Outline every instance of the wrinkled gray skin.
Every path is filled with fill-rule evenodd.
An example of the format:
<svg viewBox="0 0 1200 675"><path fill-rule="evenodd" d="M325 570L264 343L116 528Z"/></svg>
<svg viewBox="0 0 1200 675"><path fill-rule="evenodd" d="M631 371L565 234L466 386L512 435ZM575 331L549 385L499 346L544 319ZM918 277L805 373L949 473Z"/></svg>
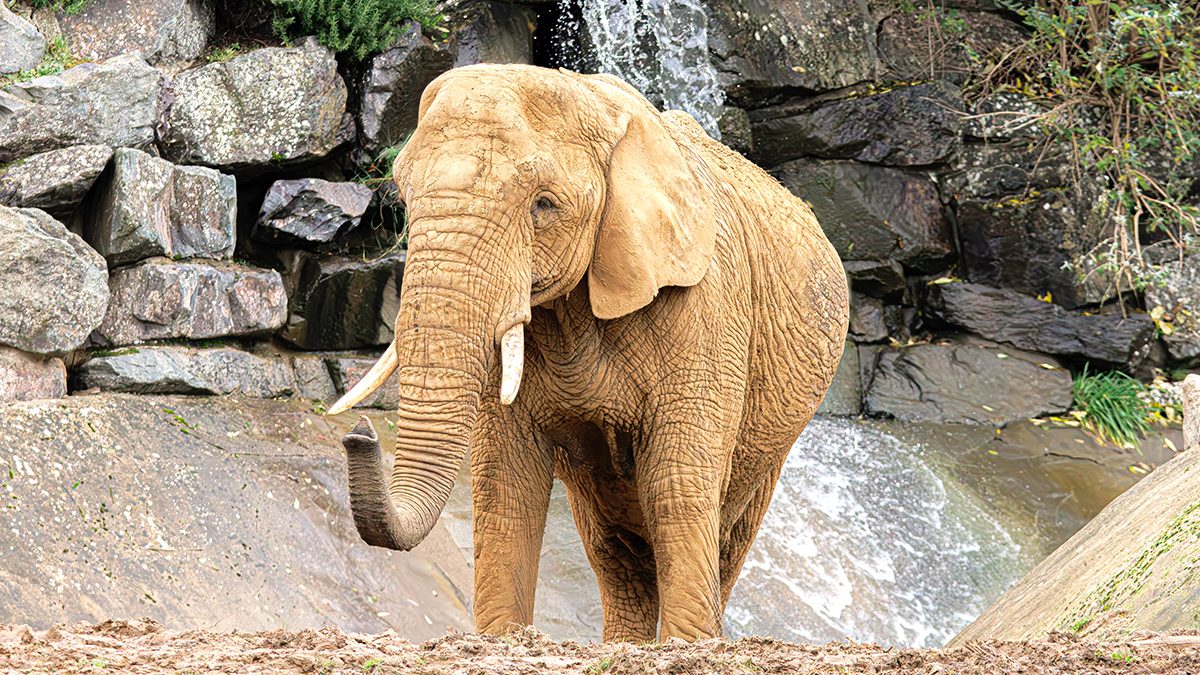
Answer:
<svg viewBox="0 0 1200 675"><path fill-rule="evenodd" d="M395 469L388 485L374 432L363 422L346 437L353 510L362 537L371 544L406 550L420 542L438 519L468 447L473 481L476 628L496 633L532 621L537 567L553 476L565 482L580 535L600 584L606 640L653 640L657 633L691 640L720 634L723 609L768 504L789 446L807 424L833 377L847 329L848 301L842 267L808 207L748 161L708 138L692 119L680 113L659 114L630 87L610 76L585 76L530 67L487 65L454 70L433 81L422 98L419 127L396 161L394 175L410 217L410 244L396 329L400 400ZM498 343L508 328L523 323L526 342L521 389L510 406L500 403Z"/></svg>

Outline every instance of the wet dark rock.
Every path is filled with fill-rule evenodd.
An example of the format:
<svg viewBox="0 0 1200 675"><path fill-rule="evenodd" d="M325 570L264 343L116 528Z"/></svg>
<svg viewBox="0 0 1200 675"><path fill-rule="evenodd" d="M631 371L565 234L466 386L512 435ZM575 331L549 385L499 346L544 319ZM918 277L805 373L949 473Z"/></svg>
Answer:
<svg viewBox="0 0 1200 675"><path fill-rule="evenodd" d="M894 261L920 270L933 271L941 268L953 254L950 225L939 199L937 188L931 180L894 169L851 162L826 162L810 160L798 160L776 168L771 172L795 195L810 203L824 231L843 260Z"/></svg>
<svg viewBox="0 0 1200 675"><path fill-rule="evenodd" d="M311 350L353 349L390 343L394 336L394 323L399 307L399 297L406 253L399 251L371 261L339 256L325 256L307 259L300 273L296 291L292 295L288 324L280 336L302 349Z"/></svg>
<svg viewBox="0 0 1200 675"><path fill-rule="evenodd" d="M113 154L113 149L105 145L81 145L41 153L20 160L0 171L0 202L17 207L39 208L56 217L65 217L78 206Z"/></svg>
<svg viewBox="0 0 1200 675"><path fill-rule="evenodd" d="M1075 182L1065 148L1046 148L1019 140L1006 143L966 144L961 150L952 170L943 175L943 179L951 194L961 201L973 198L999 200L1003 198L1023 195L1028 192L1067 187Z"/></svg>
<svg viewBox="0 0 1200 675"><path fill-rule="evenodd" d="M959 203L957 218L963 265L968 280L990 286L1008 288L1027 295L1042 296L1049 291L1053 301L1069 309L1105 300L1114 290L1102 276L1094 275L1082 282L1080 270L1071 268L1102 241L1109 230L1104 220L1081 208L1068 191L1055 189L1034 194L1026 199L1015 197L999 200L965 200Z"/></svg>
<svg viewBox="0 0 1200 675"><path fill-rule="evenodd" d="M739 107L725 106L718 120L718 126L721 136L721 142L732 149L746 156L752 155L753 149L753 137L747 112Z"/></svg>
<svg viewBox="0 0 1200 675"><path fill-rule="evenodd" d="M161 85L160 73L136 55L127 54L99 63L83 63L54 76L48 76L14 84L0 92L0 164L43 152L77 145L96 144L118 147L145 147L153 142L156 111Z"/></svg>
<svg viewBox="0 0 1200 675"><path fill-rule="evenodd" d="M329 242L357 226L373 197L373 191L368 187L359 183L347 182L336 183L314 178L275 181L267 193L251 235L256 241L284 246L293 245L312 247Z"/></svg>
<svg viewBox="0 0 1200 675"><path fill-rule="evenodd" d="M114 271L110 280L112 299L106 316L96 335L102 345L130 345L149 340L175 338L199 339L269 333L282 326L287 318L287 299L279 272L216 261L176 262L163 258L156 258Z"/></svg>
<svg viewBox="0 0 1200 675"><path fill-rule="evenodd" d="M888 298L903 292L906 286L903 268L896 260L845 260L842 265L851 280L854 290L873 297Z"/></svg>
<svg viewBox="0 0 1200 675"><path fill-rule="evenodd" d="M997 142L1017 138L1035 139L1041 136L1044 130L1037 118L1047 111L1027 96L1011 92L997 92L972 104L967 112L968 116L963 122L963 131L966 136Z"/></svg>
<svg viewBox="0 0 1200 675"><path fill-rule="evenodd" d="M78 348L101 322L109 303L108 273L105 261L80 238L44 212L34 209L14 209L0 206L0 343L37 354L62 354Z"/></svg>
<svg viewBox="0 0 1200 675"><path fill-rule="evenodd" d="M1001 425L1014 420L1064 412L1072 403L1072 378L1053 357L1038 355L980 340L940 342L904 347L886 347L877 354L873 377L864 394L864 412L871 414L887 414L903 421Z"/></svg>
<svg viewBox="0 0 1200 675"><path fill-rule="evenodd" d="M233 394L263 398L272 398L291 395L296 390L291 371L281 360L266 358L233 348L194 349L180 346L130 348L91 359L85 363L75 375L76 384L82 389L96 388L105 391L133 393L222 395Z"/></svg>
<svg viewBox="0 0 1200 675"><path fill-rule="evenodd" d="M924 328L924 323L917 308L905 305L890 304L883 307L883 319L889 336L899 342L907 344L917 339Z"/></svg>
<svg viewBox="0 0 1200 675"><path fill-rule="evenodd" d="M15 73L22 70L35 68L40 62L46 49L46 39L32 23L8 9L7 5L0 3L0 74Z"/></svg>
<svg viewBox="0 0 1200 675"><path fill-rule="evenodd" d="M861 410L862 397L860 369L858 349L853 342L847 342L830 386L816 413L817 415L838 416L857 416Z"/></svg>
<svg viewBox="0 0 1200 675"><path fill-rule="evenodd" d="M864 295L857 292L851 292L849 336L857 342L873 342L886 339L888 335L888 329L884 319L884 305L882 300Z"/></svg>
<svg viewBox="0 0 1200 675"><path fill-rule="evenodd" d="M926 314L995 341L1006 342L1022 349L1057 355L1077 357L1127 369L1134 367L1146 357L1155 329L1153 321L1146 314L1134 313L1123 316L1119 313L1106 315L1066 311L1060 306L1006 289L999 289L978 284L953 282L922 287L922 307Z"/></svg>
<svg viewBox="0 0 1200 675"><path fill-rule="evenodd" d="M59 20L64 37L68 40L73 55L90 60L101 60L126 53L138 53L150 64L190 61L200 55L215 31L215 13L212 0L91 0L83 10L75 14L63 14Z"/></svg>
<svg viewBox="0 0 1200 675"><path fill-rule="evenodd" d="M761 166L775 166L786 161L807 156L829 159L848 159L894 166L917 166L944 162L952 157L960 144L961 127L960 116L964 106L959 88L946 82L932 82L914 86L897 88L883 93L821 103L813 107L789 104L752 111L750 115L756 153L751 157Z"/></svg>
<svg viewBox="0 0 1200 675"><path fill-rule="evenodd" d="M454 57L453 68L482 63L513 64L532 64L533 32L537 25L537 15L531 8L517 4L485 0L466 4L449 18L450 35L446 50Z"/></svg>
<svg viewBox="0 0 1200 675"><path fill-rule="evenodd" d="M327 362L339 397L343 395L363 378L376 362L378 358L330 357ZM354 408L372 408L394 410L399 406L399 375L396 371L378 389L358 404Z"/></svg>
<svg viewBox="0 0 1200 675"><path fill-rule="evenodd" d="M66 369L62 359L28 353L0 345L0 404L49 398L58 398L66 395Z"/></svg>
<svg viewBox="0 0 1200 675"><path fill-rule="evenodd" d="M85 238L114 267L157 256L184 258L200 257L220 259L231 257L235 244L236 198L236 179L207 167L179 166L134 149L118 149L114 154L112 169L99 189L99 202L95 220L85 225Z"/></svg>
<svg viewBox="0 0 1200 675"><path fill-rule="evenodd" d="M238 172L251 172L275 166L314 162L353 140L353 123L345 119L347 91L332 52L310 36L291 48L262 48L229 60L182 72L174 78L164 111L159 147L164 157L178 164L200 164Z"/></svg>
<svg viewBox="0 0 1200 675"><path fill-rule="evenodd" d="M945 80L961 85L971 74L980 74L989 63L1025 41L1025 35L1021 27L993 13L970 11L958 11L952 19L942 11L928 11L923 7L914 12L897 11L881 21L878 30L878 46L881 60L890 77L904 81Z"/></svg>
<svg viewBox="0 0 1200 675"><path fill-rule="evenodd" d="M338 397L326 359L321 356L303 355L297 354L292 357L292 364L297 390L297 394L301 397L331 403Z"/></svg>
<svg viewBox="0 0 1200 675"><path fill-rule="evenodd" d="M454 65L454 55L422 35L420 25L413 20L405 24L402 35L395 45L372 59L363 81L362 92L360 145L368 160L373 160L384 149L402 143L416 127L418 109L421 95L427 84Z"/></svg>
<svg viewBox="0 0 1200 675"><path fill-rule="evenodd" d="M732 101L741 107L755 107L778 95L778 89L827 91L874 79L878 69L873 20L865 1L837 2L829 0L804 0L786 3L757 3L740 0L714 0L706 3L709 19L708 42L714 65Z"/></svg>
<svg viewBox="0 0 1200 675"><path fill-rule="evenodd" d="M1172 358L1190 363L1200 359L1200 255L1194 254L1164 265L1166 273L1160 282L1152 284L1146 291L1145 300L1147 309L1155 313L1161 306L1160 324L1163 328L1163 339Z"/></svg>

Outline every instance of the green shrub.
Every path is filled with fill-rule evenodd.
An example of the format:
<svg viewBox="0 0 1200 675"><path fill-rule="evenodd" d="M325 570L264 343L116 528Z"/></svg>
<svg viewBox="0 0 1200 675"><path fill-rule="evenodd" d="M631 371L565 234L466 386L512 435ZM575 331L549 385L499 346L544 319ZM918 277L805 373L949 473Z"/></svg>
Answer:
<svg viewBox="0 0 1200 675"><path fill-rule="evenodd" d="M1083 424L1101 438L1110 440L1120 447L1136 447L1140 434L1149 430L1147 420L1153 411L1139 394L1145 391L1144 385L1126 374L1117 371L1089 374L1086 364L1083 370L1073 381L1074 408L1079 411Z"/></svg>
<svg viewBox="0 0 1200 675"><path fill-rule="evenodd" d="M33 6L39 8L50 8L56 11L61 11L69 15L76 14L81 11L89 4L90 0L31 0Z"/></svg>
<svg viewBox="0 0 1200 675"><path fill-rule="evenodd" d="M417 20L425 31L434 31L443 18L435 10L431 0L270 0L278 8L274 26L277 33L286 39L315 34L320 43L331 49L360 61L385 50L399 39L403 23L408 20Z"/></svg>

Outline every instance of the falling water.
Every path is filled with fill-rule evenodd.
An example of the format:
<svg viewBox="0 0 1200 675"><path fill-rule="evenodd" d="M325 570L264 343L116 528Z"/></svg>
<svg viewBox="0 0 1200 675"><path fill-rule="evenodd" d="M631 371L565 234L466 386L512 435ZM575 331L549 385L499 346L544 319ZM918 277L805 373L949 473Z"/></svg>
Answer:
<svg viewBox="0 0 1200 675"><path fill-rule="evenodd" d="M612 73L628 82L662 109L681 109L695 117L710 135L719 139L718 123L724 96L708 54L707 17L703 3L698 0L562 0L561 10L563 18L581 15L583 25L569 27L561 32L560 47L568 52L564 57L565 66L584 72Z"/></svg>

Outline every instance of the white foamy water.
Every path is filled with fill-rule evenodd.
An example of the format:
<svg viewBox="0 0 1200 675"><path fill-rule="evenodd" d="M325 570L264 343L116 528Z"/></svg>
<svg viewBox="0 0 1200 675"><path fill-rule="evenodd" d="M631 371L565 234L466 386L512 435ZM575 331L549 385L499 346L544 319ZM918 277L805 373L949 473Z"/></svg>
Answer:
<svg viewBox="0 0 1200 675"><path fill-rule="evenodd" d="M1020 547L986 511L980 499L943 480L921 446L911 447L873 428L850 421L814 419L791 450L769 509L734 590L724 618L728 637L756 634L815 644L848 638L888 646L939 646L955 635L1029 568Z"/></svg>

